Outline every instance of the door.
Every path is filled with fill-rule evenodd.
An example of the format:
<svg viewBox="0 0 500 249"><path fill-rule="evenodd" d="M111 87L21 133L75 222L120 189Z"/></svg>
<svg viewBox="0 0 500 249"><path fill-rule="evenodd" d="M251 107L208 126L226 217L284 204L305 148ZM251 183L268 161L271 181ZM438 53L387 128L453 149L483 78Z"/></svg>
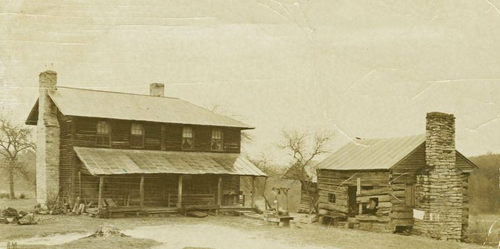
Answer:
<svg viewBox="0 0 500 249"><path fill-rule="evenodd" d="M358 214L359 210L359 207L356 201L357 187L355 186L349 186L348 189L348 199L349 211L348 215L349 217L353 217Z"/></svg>

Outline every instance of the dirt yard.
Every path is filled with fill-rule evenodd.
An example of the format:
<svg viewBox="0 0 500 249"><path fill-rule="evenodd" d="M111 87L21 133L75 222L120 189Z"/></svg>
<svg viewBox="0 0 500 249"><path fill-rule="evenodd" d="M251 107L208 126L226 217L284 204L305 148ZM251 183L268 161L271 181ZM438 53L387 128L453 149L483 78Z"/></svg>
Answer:
<svg viewBox="0 0 500 249"><path fill-rule="evenodd" d="M16 241L19 248L216 248L220 249L231 248L265 248L282 249L289 248L293 249L304 248L318 249L323 248L406 248L492 248L469 244L438 241L421 237L374 233L356 230L335 228L314 224L303 224L293 223L290 228L285 228L267 225L263 221L246 217L220 216L210 216L206 218L174 217L152 218L129 218L107 219L91 218L86 216L46 215L37 217L41 219L38 225L24 226L13 224L0 224L0 248L5 248L7 241ZM85 238L101 225L112 225L118 228L129 237L97 238ZM4 201L0 203L0 208L13 205ZM21 206L21 202L30 202L17 200L17 204ZM27 208L31 205L23 203Z"/></svg>

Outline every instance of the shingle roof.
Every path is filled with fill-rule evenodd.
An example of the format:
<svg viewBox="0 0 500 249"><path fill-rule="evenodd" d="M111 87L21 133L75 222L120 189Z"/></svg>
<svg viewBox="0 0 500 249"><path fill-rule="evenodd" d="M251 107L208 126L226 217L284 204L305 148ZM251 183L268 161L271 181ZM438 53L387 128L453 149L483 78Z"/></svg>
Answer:
<svg viewBox="0 0 500 249"><path fill-rule="evenodd" d="M253 127L231 118L220 115L180 99L167 97L156 97L145 95L122 93L101 91L63 87L59 87L50 96L62 114L69 116L91 117L115 119L157 122L215 126L234 127L245 129L252 129ZM29 115L26 124L36 124L38 119L38 100Z"/></svg>
<svg viewBox="0 0 500 249"><path fill-rule="evenodd" d="M141 174L154 174L158 173L179 174L216 174L229 175L252 176L267 176L249 161L238 154L220 153L186 152L153 151L145 150L125 150L101 148L74 147L75 152L89 172L93 175Z"/></svg>
<svg viewBox="0 0 500 249"><path fill-rule="evenodd" d="M318 164L317 167L321 169L348 170L387 170L396 164L420 145L425 142L425 134L405 137L384 139L367 139L357 140L346 145Z"/></svg>

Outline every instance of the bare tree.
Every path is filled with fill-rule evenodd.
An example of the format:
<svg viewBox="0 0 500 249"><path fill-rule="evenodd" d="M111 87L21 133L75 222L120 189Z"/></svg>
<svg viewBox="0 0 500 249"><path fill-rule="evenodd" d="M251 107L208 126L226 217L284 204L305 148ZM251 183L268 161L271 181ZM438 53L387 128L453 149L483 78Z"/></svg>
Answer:
<svg viewBox="0 0 500 249"><path fill-rule="evenodd" d="M26 151L35 149L35 144L31 140L31 130L12 123L5 117L0 117L0 154L2 157L0 163L0 169L7 173L9 184L9 199L15 199L14 182L14 176L18 174L28 178L28 171L26 165L18 161L20 154Z"/></svg>
<svg viewBox="0 0 500 249"><path fill-rule="evenodd" d="M271 167L273 156L271 153L262 152L259 157L255 158L256 159L248 158L248 159L263 172L269 175L269 174L273 174L275 169ZM264 198L265 204L265 208L268 209L272 208L271 204L265 195L268 177L264 177L261 181L258 181L258 185L256 187L256 192L261 192L262 197Z"/></svg>
<svg viewBox="0 0 500 249"><path fill-rule="evenodd" d="M318 200L319 198L316 190L312 188L314 175L315 173L309 175L307 167L310 167L314 159L323 154L329 152L329 143L332 139L334 134L330 132L322 131L317 131L311 139L311 135L306 132L300 132L296 130L286 131L283 131L283 141L277 146L281 149L288 151L290 156L292 157L292 167L298 167L299 174L298 175L301 186L301 191L308 194L311 205L314 209L314 213L318 213Z"/></svg>

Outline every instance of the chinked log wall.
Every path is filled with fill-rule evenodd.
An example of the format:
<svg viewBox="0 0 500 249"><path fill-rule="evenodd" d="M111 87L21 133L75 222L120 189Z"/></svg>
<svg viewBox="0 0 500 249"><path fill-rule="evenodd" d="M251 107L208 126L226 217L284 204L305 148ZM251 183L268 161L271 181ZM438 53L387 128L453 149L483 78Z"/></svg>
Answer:
<svg viewBox="0 0 500 249"><path fill-rule="evenodd" d="M412 172L394 174L393 172L385 171L338 171L320 170L318 178L318 184L320 199L320 213L334 217L340 217L355 216L360 223L359 229L388 232L393 231L395 226L411 226L413 221L412 208L407 206L406 200L408 192L407 185L411 185L415 180L415 176ZM366 207L372 197L378 199L378 206L375 214L359 214L359 208ZM353 188L356 187L356 205L358 205L355 209L349 208L349 187ZM329 202L329 194L335 194L335 203ZM358 177L361 189L358 191Z"/></svg>
<svg viewBox="0 0 500 249"><path fill-rule="evenodd" d="M374 188L383 187L389 187L389 172L378 172L340 171L321 170L318 176L318 186L320 198L320 208L335 213L340 213L339 215L347 214L349 212L348 195L348 186L357 187L357 178L361 178L361 186L373 186ZM336 199L335 203L330 203L328 200L328 193L335 194Z"/></svg>
<svg viewBox="0 0 500 249"><path fill-rule="evenodd" d="M60 189L59 196L73 200L77 196L78 192L77 184L78 172L81 168L76 164L77 158L72 146L92 147L96 147L95 143L96 137L96 124L99 119L64 116L59 111L58 116L60 127ZM145 143L142 149L151 150L181 151L182 133L182 125L172 124L162 124L146 122L141 122L145 128ZM129 142L131 121L111 120L111 148L118 149L137 149L131 148ZM212 152L210 145L212 127L198 126L193 126L195 133L195 151ZM240 153L240 130L235 128L223 128L224 136L224 153ZM162 149L162 134L165 141Z"/></svg>
<svg viewBox="0 0 500 249"><path fill-rule="evenodd" d="M414 191L415 193L416 173L425 166L425 144L423 144L418 147L404 159L399 164L395 165L391 171L391 184L393 191L392 209L391 212L392 224L395 226L413 226L414 221L413 216L414 198L415 200Z"/></svg>

